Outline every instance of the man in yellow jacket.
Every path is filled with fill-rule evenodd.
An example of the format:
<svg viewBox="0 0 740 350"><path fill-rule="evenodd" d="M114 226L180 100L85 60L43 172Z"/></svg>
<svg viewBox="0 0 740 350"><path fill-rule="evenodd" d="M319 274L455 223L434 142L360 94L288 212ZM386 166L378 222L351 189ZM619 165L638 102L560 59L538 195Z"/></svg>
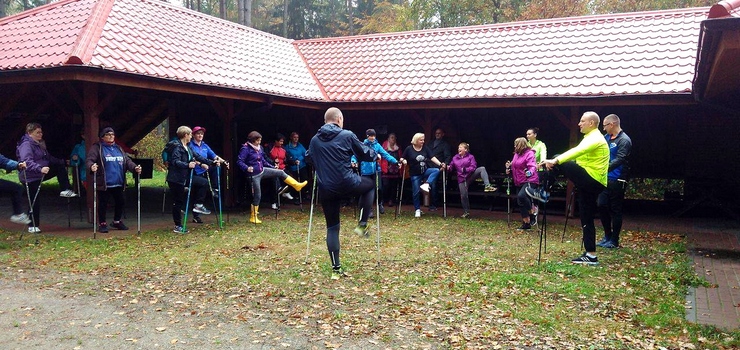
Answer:
<svg viewBox="0 0 740 350"><path fill-rule="evenodd" d="M607 184L607 176L609 161L609 148L603 136L598 130L600 119L597 113L590 111L583 114L578 124L581 133L585 135L582 141L575 147L551 159L543 160L542 164L548 169L561 173L571 180L577 188L580 208L580 219L583 232L583 241L586 252L571 261L577 264L598 265L598 260L596 253L596 239L594 217L597 210L597 197L605 188ZM533 198L544 202L548 199L545 192L538 192L527 190L527 194Z"/></svg>

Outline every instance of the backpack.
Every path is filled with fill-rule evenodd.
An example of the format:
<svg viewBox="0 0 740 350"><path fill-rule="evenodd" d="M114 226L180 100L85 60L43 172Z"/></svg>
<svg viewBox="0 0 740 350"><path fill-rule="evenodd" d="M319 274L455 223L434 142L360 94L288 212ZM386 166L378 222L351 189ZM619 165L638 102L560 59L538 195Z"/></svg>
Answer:
<svg viewBox="0 0 740 350"><path fill-rule="evenodd" d="M172 152L175 150L178 145L180 141L176 138L174 139L169 141L165 146L161 154L164 166L167 167L172 156Z"/></svg>

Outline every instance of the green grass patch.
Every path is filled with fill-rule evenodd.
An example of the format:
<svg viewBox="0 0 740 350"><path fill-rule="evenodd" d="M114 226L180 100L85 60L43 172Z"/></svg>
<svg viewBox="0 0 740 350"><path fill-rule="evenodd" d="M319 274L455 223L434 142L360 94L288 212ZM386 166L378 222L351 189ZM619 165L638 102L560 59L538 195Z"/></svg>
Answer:
<svg viewBox="0 0 740 350"><path fill-rule="evenodd" d="M259 227L245 222L228 224L223 231L206 223L187 236L164 231L97 240L42 236L37 246L31 234L18 241L18 234L0 233L0 265L21 269L41 269L63 273L109 277L116 290L128 288L128 296L143 298L156 292L232 301L239 305L247 305L289 326L292 319L317 324L329 323L337 326L316 331L319 338L332 330L349 337L371 337L397 346L408 340L397 331L402 329L416 335L417 344L457 348L530 347L616 349L653 348L683 348L687 343L697 348L722 349L738 345L738 334L687 323L684 306L687 287L706 283L694 274L683 236L650 232L624 232L621 250L599 252L601 265L592 268L570 264L570 259L580 254L580 231L569 229L563 242L551 236L541 264L537 263L539 233L508 229L505 221L446 219L431 215L416 220L407 213L395 221L392 215L383 215L379 256L374 227L369 240L352 234L351 209L344 212L342 231L342 262L350 277L332 282L320 208L316 215L306 264L306 232L309 213L285 211L278 222L267 218ZM106 292L106 286L98 286L97 292Z"/></svg>

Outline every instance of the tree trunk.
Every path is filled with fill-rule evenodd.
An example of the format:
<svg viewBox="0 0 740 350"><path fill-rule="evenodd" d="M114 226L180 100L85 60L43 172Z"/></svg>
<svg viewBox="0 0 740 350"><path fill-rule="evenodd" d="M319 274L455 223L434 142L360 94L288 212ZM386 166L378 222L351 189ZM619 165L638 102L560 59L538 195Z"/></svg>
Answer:
<svg viewBox="0 0 740 350"><path fill-rule="evenodd" d="M219 17L222 19L226 19L226 5L225 0L219 0Z"/></svg>
<svg viewBox="0 0 740 350"><path fill-rule="evenodd" d="M249 27L252 27L252 20L251 16L252 12L252 1L254 0L245 0L245 12L244 14L245 18L245 22L244 24Z"/></svg>
<svg viewBox="0 0 740 350"><path fill-rule="evenodd" d="M354 30L353 7L353 0L347 0L348 24L349 34L351 36L355 35L354 34Z"/></svg>
<svg viewBox="0 0 740 350"><path fill-rule="evenodd" d="M289 14L288 10L289 0L284 0L283 19L283 27L282 29L283 37L286 38L288 37L288 28Z"/></svg>
<svg viewBox="0 0 740 350"><path fill-rule="evenodd" d="M245 23L244 18L244 0L237 0L237 10L238 14L237 19L237 23L242 24L242 25Z"/></svg>

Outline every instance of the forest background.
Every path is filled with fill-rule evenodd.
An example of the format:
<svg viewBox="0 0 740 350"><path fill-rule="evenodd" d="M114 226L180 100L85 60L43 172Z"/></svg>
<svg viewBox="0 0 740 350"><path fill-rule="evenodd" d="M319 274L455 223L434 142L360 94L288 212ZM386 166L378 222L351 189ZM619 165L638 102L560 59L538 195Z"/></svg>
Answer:
<svg viewBox="0 0 740 350"><path fill-rule="evenodd" d="M530 20L602 14L708 6L718 2L707 0L386 0L382 1L376 0L169 0L168 2L263 31L291 39L307 39L357 35L488 24ZM0 0L0 17L16 14L22 11L53 2L49 0Z"/></svg>

